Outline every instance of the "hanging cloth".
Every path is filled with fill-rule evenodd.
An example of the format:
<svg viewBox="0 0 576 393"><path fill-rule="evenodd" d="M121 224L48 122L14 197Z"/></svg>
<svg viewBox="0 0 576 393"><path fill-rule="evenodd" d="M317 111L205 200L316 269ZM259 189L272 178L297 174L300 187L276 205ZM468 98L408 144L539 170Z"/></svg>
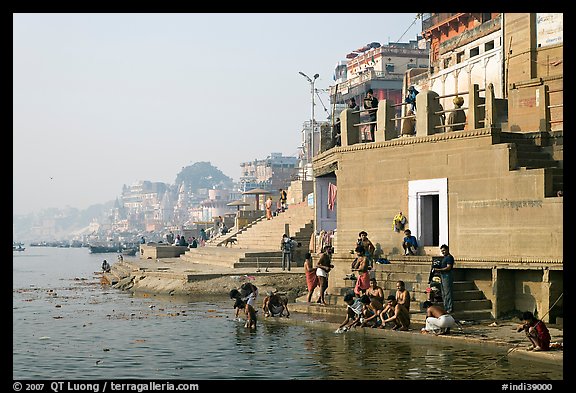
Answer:
<svg viewBox="0 0 576 393"><path fill-rule="evenodd" d="M335 184L329 183L328 188L328 209L333 212L336 200L337 192L337 187Z"/></svg>

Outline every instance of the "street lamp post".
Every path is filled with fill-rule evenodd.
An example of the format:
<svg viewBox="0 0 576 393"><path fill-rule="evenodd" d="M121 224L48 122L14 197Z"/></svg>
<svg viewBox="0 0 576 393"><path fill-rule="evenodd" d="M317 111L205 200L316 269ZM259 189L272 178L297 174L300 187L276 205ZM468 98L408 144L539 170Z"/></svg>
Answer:
<svg viewBox="0 0 576 393"><path fill-rule="evenodd" d="M314 151L314 140L315 120L314 112L315 102L314 96L315 90L314 86L315 80L319 77L319 73L314 75L313 79L308 76L304 73L300 71L299 74L306 78L311 85L312 106L311 115L311 126L310 151L310 156L309 163L311 163L313 159Z"/></svg>

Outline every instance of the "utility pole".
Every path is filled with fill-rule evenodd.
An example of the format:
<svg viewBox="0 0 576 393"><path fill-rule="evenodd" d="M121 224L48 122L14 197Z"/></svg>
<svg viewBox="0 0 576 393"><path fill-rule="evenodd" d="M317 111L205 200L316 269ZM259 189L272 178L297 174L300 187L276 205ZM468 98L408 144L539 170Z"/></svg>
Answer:
<svg viewBox="0 0 576 393"><path fill-rule="evenodd" d="M314 75L313 79L308 76L303 72L299 72L299 74L306 78L311 85L312 106L311 111L311 130L309 159L307 153L307 163L312 163L314 154L314 142L315 120L314 112L315 106L315 97L314 99L315 90L314 86L315 84L315 80L319 77L319 73Z"/></svg>

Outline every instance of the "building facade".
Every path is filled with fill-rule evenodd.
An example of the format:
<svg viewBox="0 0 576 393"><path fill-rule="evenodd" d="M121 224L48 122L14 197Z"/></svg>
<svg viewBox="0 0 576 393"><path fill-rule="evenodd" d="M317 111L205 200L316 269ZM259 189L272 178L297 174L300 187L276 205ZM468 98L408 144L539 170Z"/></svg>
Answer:
<svg viewBox="0 0 576 393"><path fill-rule="evenodd" d="M486 39L518 43L519 56L542 57L542 50L556 67L561 67L562 59L558 57L562 47L557 30L548 25L548 38L554 43L547 48L538 43L538 14L491 15L484 23L494 26L504 20L505 30L479 25L473 28L481 37L470 35L470 28L462 29L456 24L474 20L448 15L445 23L462 33L461 45L452 45L453 54L467 53L476 46L483 46L486 57L482 63L495 71L493 76L504 79L495 85L485 78L480 81L467 78L469 85L448 85L443 71L454 72L459 63L451 64L441 42L431 46L432 73L427 86L442 86L442 93L424 87L417 97L416 135L408 137L400 136L394 128L389 103L381 102L378 109L376 142L362 144L358 138L357 115L348 109L341 113L342 145L319 154L313 161L314 179L315 231L334 231L335 260L349 265L349 250L353 249L359 232L364 230L384 256L401 256L403 233L393 231L393 217L401 211L407 218L406 227L418 238L422 260L439 254L439 245L448 244L456 260L456 280L473 281L492 303L492 315L497 317L514 310L531 310L551 321L562 314L562 300L550 309L563 292L563 133L558 117L551 114L550 102L553 94L561 95L561 75L553 75L550 66L548 79L536 76L545 68L525 61L510 68L512 60L503 55L504 45L486 46ZM448 86L453 86L452 94L461 94L469 102L466 111L468 123L466 130L446 132L432 121L437 116L435 108ZM512 127L512 119L522 117L521 95L540 98L531 102L531 118L523 119L523 126ZM438 17L424 32L435 30L446 36L442 17ZM330 274L331 286L340 287L345 269L341 274ZM503 86L524 88L520 93L505 92ZM509 119L503 120L499 113L504 105ZM337 189L336 200L330 200L333 189ZM436 85L435 80L444 78L444 85ZM456 34L446 39L458 41ZM493 67L491 63L499 59L500 64ZM472 82L486 83L483 88Z"/></svg>
<svg viewBox="0 0 576 393"><path fill-rule="evenodd" d="M287 188L298 172L298 158L290 156L283 156L282 153L272 153L265 159L258 159L248 162L244 162L240 164L241 169L240 182L242 192L248 191L255 188L261 188L272 192L282 188Z"/></svg>

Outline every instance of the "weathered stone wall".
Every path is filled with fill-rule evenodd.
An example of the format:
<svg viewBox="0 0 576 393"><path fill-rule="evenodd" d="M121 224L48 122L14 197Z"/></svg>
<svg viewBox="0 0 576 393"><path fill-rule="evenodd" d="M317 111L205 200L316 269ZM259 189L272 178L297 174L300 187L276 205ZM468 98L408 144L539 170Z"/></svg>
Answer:
<svg viewBox="0 0 576 393"><path fill-rule="evenodd" d="M337 148L334 153L319 157L315 162L315 168L337 161L339 166L336 171L338 192L336 252L347 251L353 248L360 230L365 230L374 244L380 244L385 254L398 254L403 234L392 231L392 219L400 210L407 216L409 229L416 217L409 217L408 184L413 180L446 178L448 190L448 229L451 252L459 258L475 258L494 257L563 259L563 198L544 198L545 182L544 169L529 169L509 170L512 159L510 144L492 144L492 133L477 130L455 134L440 134L419 138L406 138L381 143L367 144Z"/></svg>
<svg viewBox="0 0 576 393"><path fill-rule="evenodd" d="M343 285L343 277L350 272L349 262L359 231L366 230L372 242L383 250L384 255L401 254L402 233L393 232L392 222L394 215L401 210L408 219L407 228L411 228L417 218L410 215L408 190L410 181L445 178L447 183L448 239L450 250L456 259L457 279L475 282L493 304L493 316L499 316L514 310L532 310L543 316L563 291L562 277L563 247L563 197L545 197L546 185L545 169L509 169L516 166L515 146L508 143L493 144L498 139L497 130L480 129L455 133L444 133L422 137L402 138L390 141L341 147L319 156L315 161L315 167L326 167L337 162L336 178L338 190L336 254L334 260L339 262L329 277L334 290ZM548 321L562 315L561 301L544 319ZM439 255L438 247L424 247L421 253L427 255Z"/></svg>

